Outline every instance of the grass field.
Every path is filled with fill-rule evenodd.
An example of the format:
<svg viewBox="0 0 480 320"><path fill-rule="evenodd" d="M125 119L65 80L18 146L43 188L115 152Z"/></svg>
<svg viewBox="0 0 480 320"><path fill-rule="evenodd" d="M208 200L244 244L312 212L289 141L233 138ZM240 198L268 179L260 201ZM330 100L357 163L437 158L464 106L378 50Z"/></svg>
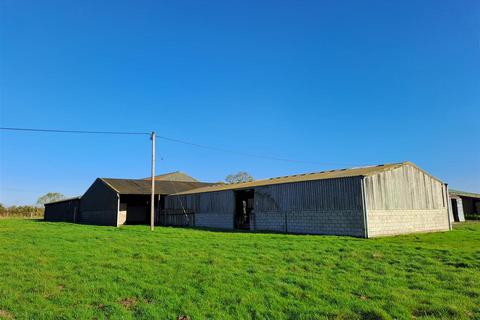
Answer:
<svg viewBox="0 0 480 320"><path fill-rule="evenodd" d="M142 318L174 319L183 314L195 319L420 319L480 319L480 223L459 224L453 232L412 235L368 240L345 237L213 232L209 231L175 228L157 228L153 234L146 226L128 226L120 228L101 227L27 220L2 219L0 223L0 317L14 319Z"/></svg>

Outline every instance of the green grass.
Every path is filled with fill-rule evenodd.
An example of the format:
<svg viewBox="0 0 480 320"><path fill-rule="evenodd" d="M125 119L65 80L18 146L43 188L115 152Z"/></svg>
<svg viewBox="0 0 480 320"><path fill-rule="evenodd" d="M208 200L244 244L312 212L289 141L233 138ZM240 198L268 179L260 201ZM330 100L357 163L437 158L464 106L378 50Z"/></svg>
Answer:
<svg viewBox="0 0 480 320"><path fill-rule="evenodd" d="M480 223L459 224L452 232L412 235L368 240L345 237L213 232L209 231L175 228L157 228L152 234L147 226L101 227L27 220L4 220L0 221L0 317L16 319L141 318L175 319L180 315L187 315L194 319L425 319L480 319Z"/></svg>

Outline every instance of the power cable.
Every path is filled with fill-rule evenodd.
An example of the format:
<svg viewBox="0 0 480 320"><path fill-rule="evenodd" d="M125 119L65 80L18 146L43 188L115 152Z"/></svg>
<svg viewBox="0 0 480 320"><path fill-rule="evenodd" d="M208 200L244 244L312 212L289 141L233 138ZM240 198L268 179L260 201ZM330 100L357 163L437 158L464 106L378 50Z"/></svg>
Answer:
<svg viewBox="0 0 480 320"><path fill-rule="evenodd" d="M183 140L160 135L156 135L157 138L172 142L220 152L234 154L249 157L285 162L322 165L343 166L355 166L355 164L309 161L285 158L267 155L262 155L251 153L232 150L201 144ZM44 129L28 128L5 127L0 127L0 130L15 131L43 132L62 133L89 134L100 134L123 135L151 135L151 132L135 132L113 131L95 131L73 130Z"/></svg>
<svg viewBox="0 0 480 320"><path fill-rule="evenodd" d="M44 129L24 128L4 127L0 127L0 130L15 131L19 131L42 132L63 133L67 133L90 134L102 134L125 135L149 135L152 133L146 132L134 132L112 131L94 131L74 130L70 130L48 129Z"/></svg>
<svg viewBox="0 0 480 320"><path fill-rule="evenodd" d="M156 137L165 140L177 143L193 146L200 148L212 150L227 153L235 154L250 157L261 158L263 159L279 161L295 163L313 164L324 165L336 165L349 166L353 166L353 164L337 163L320 162L299 160L284 158L277 157L273 156L253 154L254 153L248 153L226 149L205 145L168 137L156 135Z"/></svg>

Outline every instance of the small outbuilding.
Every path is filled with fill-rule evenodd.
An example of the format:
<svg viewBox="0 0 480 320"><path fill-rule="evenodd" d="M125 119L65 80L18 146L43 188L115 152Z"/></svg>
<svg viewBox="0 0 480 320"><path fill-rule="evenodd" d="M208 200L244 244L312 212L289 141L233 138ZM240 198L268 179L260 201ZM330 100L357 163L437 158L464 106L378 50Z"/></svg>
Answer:
<svg viewBox="0 0 480 320"><path fill-rule="evenodd" d="M480 194L450 189L449 194L451 210L454 221L458 222L462 222L466 219L476 217L480 217Z"/></svg>
<svg viewBox="0 0 480 320"><path fill-rule="evenodd" d="M58 201L52 202L45 204L44 218L46 221L59 222L71 222L75 223L79 217L80 211L80 205L81 197L72 197L74 198L63 199Z"/></svg>
<svg viewBox="0 0 480 320"><path fill-rule="evenodd" d="M182 210L194 213L195 219L195 226L228 229L240 229L256 231L270 231L291 233L345 235L365 238L419 232L447 231L452 227L448 210L448 189L444 183L410 162L400 163L308 173L243 183L208 186L177 193L166 197L165 208L166 213Z"/></svg>

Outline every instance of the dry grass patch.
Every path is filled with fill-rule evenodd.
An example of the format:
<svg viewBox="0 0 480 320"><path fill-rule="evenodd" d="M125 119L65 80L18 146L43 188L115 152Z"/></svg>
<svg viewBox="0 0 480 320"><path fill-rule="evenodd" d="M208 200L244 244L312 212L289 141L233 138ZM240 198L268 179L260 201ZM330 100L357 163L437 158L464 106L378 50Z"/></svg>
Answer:
<svg viewBox="0 0 480 320"><path fill-rule="evenodd" d="M0 319L8 319L6 320L14 319L13 315L9 312L5 310L0 309Z"/></svg>

